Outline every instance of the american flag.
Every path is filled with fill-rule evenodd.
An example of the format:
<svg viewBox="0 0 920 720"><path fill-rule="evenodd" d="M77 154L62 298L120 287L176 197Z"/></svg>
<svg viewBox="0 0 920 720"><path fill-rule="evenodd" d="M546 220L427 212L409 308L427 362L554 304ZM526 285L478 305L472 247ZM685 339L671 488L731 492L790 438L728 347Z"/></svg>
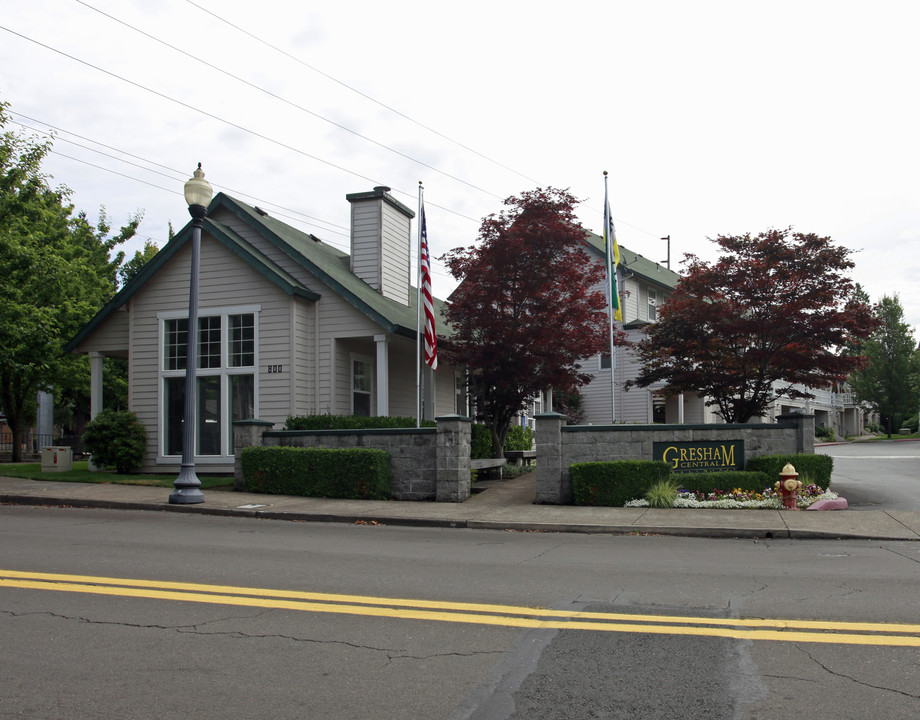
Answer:
<svg viewBox="0 0 920 720"><path fill-rule="evenodd" d="M437 370L437 342L435 328L435 323L431 285L431 275L426 223L424 206L421 208L421 232L420 255L421 292L423 301L424 313L424 336L425 340L424 349L424 360L433 370Z"/></svg>

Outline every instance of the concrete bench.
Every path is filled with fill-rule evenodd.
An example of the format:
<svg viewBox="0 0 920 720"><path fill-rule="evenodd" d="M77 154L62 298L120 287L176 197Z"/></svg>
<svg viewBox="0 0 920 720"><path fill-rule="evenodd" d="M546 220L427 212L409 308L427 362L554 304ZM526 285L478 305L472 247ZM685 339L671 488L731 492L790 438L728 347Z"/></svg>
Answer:
<svg viewBox="0 0 920 720"><path fill-rule="evenodd" d="M497 477L502 478L502 473L501 469L507 462L505 458L484 458L480 459L471 459L471 469L478 472L486 471L486 473L497 468L498 472Z"/></svg>
<svg viewBox="0 0 920 720"><path fill-rule="evenodd" d="M516 466L520 466L524 463L530 465L536 457L536 450L514 450L504 452L505 459L509 461L513 461Z"/></svg>

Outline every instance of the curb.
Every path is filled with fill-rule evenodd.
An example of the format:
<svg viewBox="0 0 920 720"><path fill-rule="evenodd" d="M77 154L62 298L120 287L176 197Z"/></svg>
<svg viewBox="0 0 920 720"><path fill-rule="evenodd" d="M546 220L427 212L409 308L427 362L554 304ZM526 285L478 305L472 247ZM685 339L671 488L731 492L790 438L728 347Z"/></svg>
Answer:
<svg viewBox="0 0 920 720"><path fill-rule="evenodd" d="M550 522L546 523L531 523L413 517L365 516L359 517L326 513L304 513L264 510L242 510L231 508L217 508L200 505L161 504L9 495L0 495L0 504L26 506L172 512L213 516L318 523L361 524L403 527L466 529L524 532L659 536L723 539L781 540L833 540L910 541L906 538L883 535L871 535L830 531L783 528L767 529L704 526L698 527L623 525L606 525Z"/></svg>

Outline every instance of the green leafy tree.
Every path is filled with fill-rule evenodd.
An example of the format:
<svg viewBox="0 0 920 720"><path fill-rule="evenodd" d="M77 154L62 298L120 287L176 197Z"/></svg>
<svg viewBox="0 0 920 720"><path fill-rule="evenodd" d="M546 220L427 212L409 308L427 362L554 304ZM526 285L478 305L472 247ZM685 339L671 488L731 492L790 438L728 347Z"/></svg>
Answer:
<svg viewBox="0 0 920 720"><path fill-rule="evenodd" d="M890 437L892 430L911 420L917 412L919 387L916 380L919 372L917 346L911 327L904 320L904 312L897 294L890 296L884 296L874 309L878 324L872 334L862 344L861 351L868 359L866 367L853 374L848 381L859 400L868 404L882 416L882 423Z"/></svg>
<svg viewBox="0 0 920 720"><path fill-rule="evenodd" d="M634 384L643 387L664 381L666 395L688 392L705 396L726 422L743 423L764 414L774 398L811 398L809 390L844 381L864 360L850 350L866 337L875 323L870 308L855 294L856 286L846 275L853 266L847 249L834 245L829 237L773 229L755 236L719 236L714 240L724 252L715 263L707 263L690 254L685 260L686 272L636 348L642 368Z"/></svg>
<svg viewBox="0 0 920 720"><path fill-rule="evenodd" d="M143 251L136 251L133 257L125 262L119 270L119 275L121 280L121 284L124 285L131 281L140 271L158 252L158 247L154 242L148 239L145 243ZM170 240L173 233L170 224Z"/></svg>
<svg viewBox="0 0 920 720"><path fill-rule="evenodd" d="M90 224L83 213L75 214L67 187L51 188L40 167L52 143L6 130L8 104L0 103L0 244L0 362L0 402L14 437L13 460L21 459L21 435L34 416L37 390L77 386L81 376L88 377L86 360L61 354L63 346L117 290L117 271L124 254L111 251L133 235L142 216L137 212L119 233L109 238L110 226L103 208L96 226Z"/></svg>

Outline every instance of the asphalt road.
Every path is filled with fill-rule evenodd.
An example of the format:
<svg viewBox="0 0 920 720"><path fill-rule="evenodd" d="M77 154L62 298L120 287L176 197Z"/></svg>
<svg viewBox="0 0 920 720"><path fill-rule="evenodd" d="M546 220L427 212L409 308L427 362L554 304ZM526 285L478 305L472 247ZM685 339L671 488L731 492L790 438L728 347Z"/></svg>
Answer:
<svg viewBox="0 0 920 720"><path fill-rule="evenodd" d="M338 718L484 720L512 718L728 718L780 720L805 717L913 719L920 716L920 611L920 542L714 540L645 536L581 535L278 522L181 514L0 506L0 718Z"/></svg>
<svg viewBox="0 0 920 720"><path fill-rule="evenodd" d="M869 443L865 442L820 446L815 451L835 458L831 489L847 499L850 507L855 510L897 510L920 511L920 441L885 441Z"/></svg>

